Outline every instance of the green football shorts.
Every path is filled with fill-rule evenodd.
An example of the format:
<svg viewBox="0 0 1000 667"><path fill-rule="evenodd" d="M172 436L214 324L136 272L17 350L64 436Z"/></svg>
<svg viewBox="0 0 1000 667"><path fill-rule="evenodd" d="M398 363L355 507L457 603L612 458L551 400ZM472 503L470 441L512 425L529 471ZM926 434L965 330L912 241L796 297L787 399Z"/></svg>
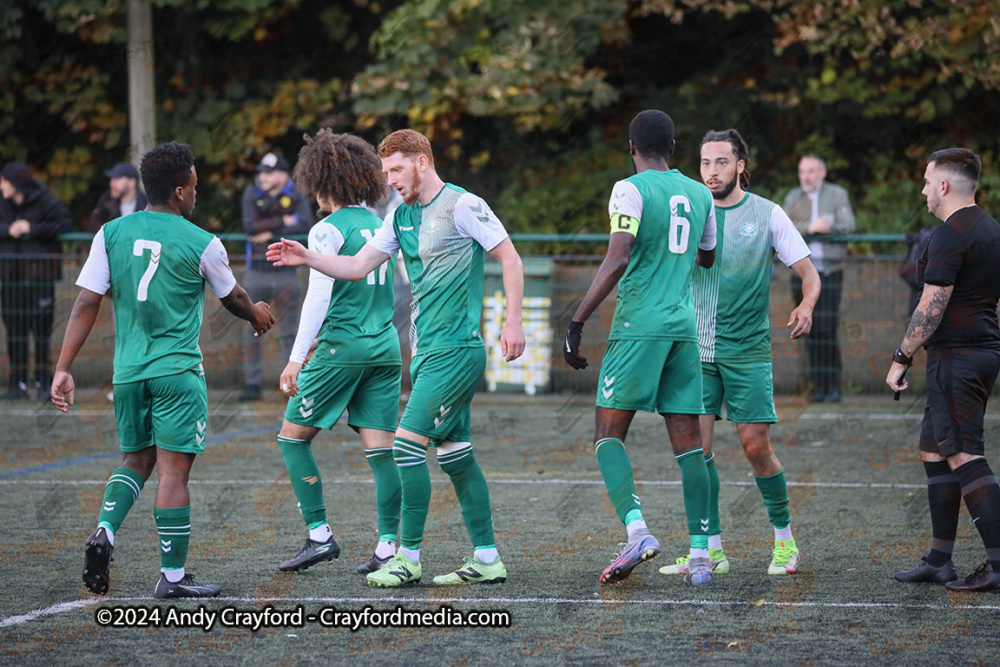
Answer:
<svg viewBox="0 0 1000 667"><path fill-rule="evenodd" d="M114 408L121 452L137 452L154 445L166 450L184 453L204 454L208 419L207 391L204 375L195 369L180 374L164 376L135 382L113 384Z"/></svg>
<svg viewBox="0 0 1000 667"><path fill-rule="evenodd" d="M348 414L348 425L354 429L365 428L394 432L398 423L401 382L401 366L377 366L369 368L357 368L325 365L310 363L300 370L297 380L299 393L288 400L284 419L292 423L330 430L347 409Z"/></svg>
<svg viewBox="0 0 1000 667"><path fill-rule="evenodd" d="M470 404L485 370L486 352L484 347L454 348L417 355L411 362L412 391L400 423L401 428L430 438L430 444L435 446L446 440L454 442L468 442L471 438L471 415Z"/></svg>
<svg viewBox="0 0 1000 667"><path fill-rule="evenodd" d="M773 423L777 422L773 396L773 387L772 364L770 360L760 360L748 361L741 360L708 363L702 362L704 414L714 414L718 419L722 419L722 405L724 397L726 404L726 415L728 420L737 423Z"/></svg>
<svg viewBox="0 0 1000 667"><path fill-rule="evenodd" d="M621 410L637 410L660 413L702 414L702 380L698 343L660 340L611 340L601 366L596 406Z"/></svg>

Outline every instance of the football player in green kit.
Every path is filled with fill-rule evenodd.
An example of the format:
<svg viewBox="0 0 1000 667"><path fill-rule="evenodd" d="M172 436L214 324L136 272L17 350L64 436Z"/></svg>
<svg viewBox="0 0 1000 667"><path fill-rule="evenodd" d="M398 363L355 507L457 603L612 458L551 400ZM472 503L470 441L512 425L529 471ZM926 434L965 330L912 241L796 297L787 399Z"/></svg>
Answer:
<svg viewBox="0 0 1000 667"><path fill-rule="evenodd" d="M394 437L393 456L399 470L402 492L399 551L386 565L366 577L371 585L389 587L418 582L422 575L420 551L431 492L426 456L428 446L436 445L438 462L452 481L475 552L455 571L434 578L434 584L502 583L508 576L495 544L489 490L471 447L470 403L485 367L486 353L479 329L483 296L484 254L489 252L501 265L507 302L507 320L500 339L501 351L508 362L522 355L526 343L521 323L523 275L521 260L501 223L482 199L442 180L436 173L430 141L414 130L401 130L388 135L379 146L382 168L404 201L385 221L372 240L353 257L326 257L287 240L269 246L268 259L284 265L306 264L338 280L359 281L401 249L413 291L411 343L413 390Z"/></svg>
<svg viewBox="0 0 1000 667"><path fill-rule="evenodd" d="M568 364L579 370L588 365L579 352L584 323L614 287L618 287L617 304L597 387L595 451L601 474L619 519L626 526L628 544L598 578L604 584L625 580L639 563L654 558L662 549L644 521L634 483L633 470L623 444L636 410L660 413L664 417L674 455L681 469L684 501L691 544L691 566L684 578L695 586L712 583L708 554L709 483L697 421L702 409L702 389L695 313L691 293L691 275L696 263L711 268L715 257L715 214L711 195L705 186L668 167L675 145L673 120L663 111L645 110L632 119L629 129L629 149L637 174L615 184L610 199L611 234L607 254L565 334L564 355Z"/></svg>
<svg viewBox="0 0 1000 667"><path fill-rule="evenodd" d="M358 282L334 280L318 271L311 270L296 337L288 364L280 376L279 387L290 398L277 440L309 534L299 554L279 565L281 571L297 571L339 556L340 550L327 521L322 479L310 444L321 429L331 429L347 409L349 426L359 433L375 478L379 541L372 558L357 569L366 574L380 568L393 556L399 521L400 483L392 453L393 437L398 417L401 374L399 337L392 323L394 307L393 282L394 259L390 258ZM301 149L293 176L300 190L330 214L309 231L309 249L323 256L351 256L357 253L382 225L379 219L360 204L383 200L388 190L375 149L361 138L322 129ZM303 366L312 343L318 337L316 348L307 365Z"/></svg>
<svg viewBox="0 0 1000 667"><path fill-rule="evenodd" d="M147 208L108 222L95 235L88 258L76 283L82 288L70 316L51 389L52 401L65 414L74 401L75 385L69 370L95 323L104 293L112 290L116 332L114 361L114 408L123 460L108 480L97 527L86 543L83 581L92 592L106 594L115 535L155 466L159 477L154 508L162 570L153 593L156 598L211 597L221 592L219 586L199 584L184 570L191 528L188 478L197 454L204 454L208 412L206 386L198 340L204 308L204 289L206 281L227 310L250 323L259 335L269 330L275 321L266 302L253 304L233 276L225 249L218 238L187 220L195 207L197 178L191 146L173 142L159 145L142 157L140 172L148 200Z"/></svg>
<svg viewBox="0 0 1000 667"><path fill-rule="evenodd" d="M719 260L711 269L695 269L692 286L698 319L698 335L702 367L704 413L700 419L704 456L711 482L711 499L708 538L710 564L714 574L728 573L730 565L722 547L719 513L719 480L712 450L714 422L722 417L722 405L725 398L727 418L734 423L746 457L751 465L776 537L768 574L785 575L796 572L801 555L792 536L789 502L784 471L769 442L769 427L777 421L773 398L771 336L768 318L770 280L775 255L802 279L803 302L792 311L788 324L792 340L810 333L812 313L820 292L820 278L811 261L809 247L780 206L746 190L750 181L748 147L736 129L707 132L701 144L701 177L715 198ZM680 556L675 563L659 569L662 574L685 574L689 558Z"/></svg>

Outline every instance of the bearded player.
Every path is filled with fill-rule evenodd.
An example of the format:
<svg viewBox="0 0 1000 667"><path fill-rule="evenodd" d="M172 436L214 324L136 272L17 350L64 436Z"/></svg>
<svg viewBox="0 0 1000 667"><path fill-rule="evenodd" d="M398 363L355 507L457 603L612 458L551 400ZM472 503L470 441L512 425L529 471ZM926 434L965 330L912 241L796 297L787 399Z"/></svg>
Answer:
<svg viewBox="0 0 1000 667"><path fill-rule="evenodd" d="M714 267L695 269L692 286L698 319L698 337L702 370L704 414L700 417L701 439L711 487L708 540L710 565L714 574L728 573L730 565L722 547L719 511L719 477L712 451L714 422L722 418L722 404L725 399L727 418L734 423L745 455L751 465L776 537L768 574L784 575L796 572L800 555L792 534L785 471L770 446L769 425L777 421L774 407L770 330L768 316L770 277L775 255L803 281L803 302L792 311L788 324L792 340L806 335L811 327L813 310L820 291L820 278L810 259L808 247L784 211L773 202L746 191L750 181L747 144L735 129L707 132L701 143L701 176L715 200L719 260ZM679 557L674 564L659 569L663 574L685 574L689 567L688 557Z"/></svg>

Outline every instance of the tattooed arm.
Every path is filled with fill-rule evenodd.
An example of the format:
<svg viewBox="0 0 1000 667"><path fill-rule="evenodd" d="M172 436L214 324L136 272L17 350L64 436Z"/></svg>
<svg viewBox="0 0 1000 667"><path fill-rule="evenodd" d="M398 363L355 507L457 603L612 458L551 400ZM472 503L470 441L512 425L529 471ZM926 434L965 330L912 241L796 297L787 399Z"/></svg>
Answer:
<svg viewBox="0 0 1000 667"><path fill-rule="evenodd" d="M912 357L926 342L936 330L942 320L944 313L953 291L955 285L939 286L925 284L921 299L911 318L905 337L899 348L905 354Z"/></svg>
<svg viewBox="0 0 1000 667"><path fill-rule="evenodd" d="M941 286L925 284L921 299L913 314L904 339L899 348L905 355L911 357L922 347L935 331L941 322L955 285ZM887 384L895 391L901 391L907 388L909 384L902 378L906 367L901 364L893 362L886 379Z"/></svg>

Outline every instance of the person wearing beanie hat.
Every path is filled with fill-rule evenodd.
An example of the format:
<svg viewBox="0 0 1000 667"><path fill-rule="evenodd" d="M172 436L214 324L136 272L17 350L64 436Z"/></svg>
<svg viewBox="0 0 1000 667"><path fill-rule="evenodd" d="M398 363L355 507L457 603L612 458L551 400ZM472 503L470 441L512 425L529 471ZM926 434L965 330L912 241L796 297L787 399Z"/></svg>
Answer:
<svg viewBox="0 0 1000 667"><path fill-rule="evenodd" d="M0 172L0 291L0 311L7 333L6 349L9 360L8 390L0 396L2 400L28 399L29 368L35 368L35 385L40 399L48 401L51 376L50 346L55 302L55 282L61 278L61 247L56 237L72 228L72 214L43 184L35 180L24 163L16 161L6 164ZM34 342L34 362L29 363L29 349L32 338Z"/></svg>
<svg viewBox="0 0 1000 667"><path fill-rule="evenodd" d="M120 162L104 174L109 180L109 190L102 194L88 219L85 227L87 231L96 233L101 226L109 221L128 214L146 209L147 198L139 187L139 174L135 166L127 162Z"/></svg>

